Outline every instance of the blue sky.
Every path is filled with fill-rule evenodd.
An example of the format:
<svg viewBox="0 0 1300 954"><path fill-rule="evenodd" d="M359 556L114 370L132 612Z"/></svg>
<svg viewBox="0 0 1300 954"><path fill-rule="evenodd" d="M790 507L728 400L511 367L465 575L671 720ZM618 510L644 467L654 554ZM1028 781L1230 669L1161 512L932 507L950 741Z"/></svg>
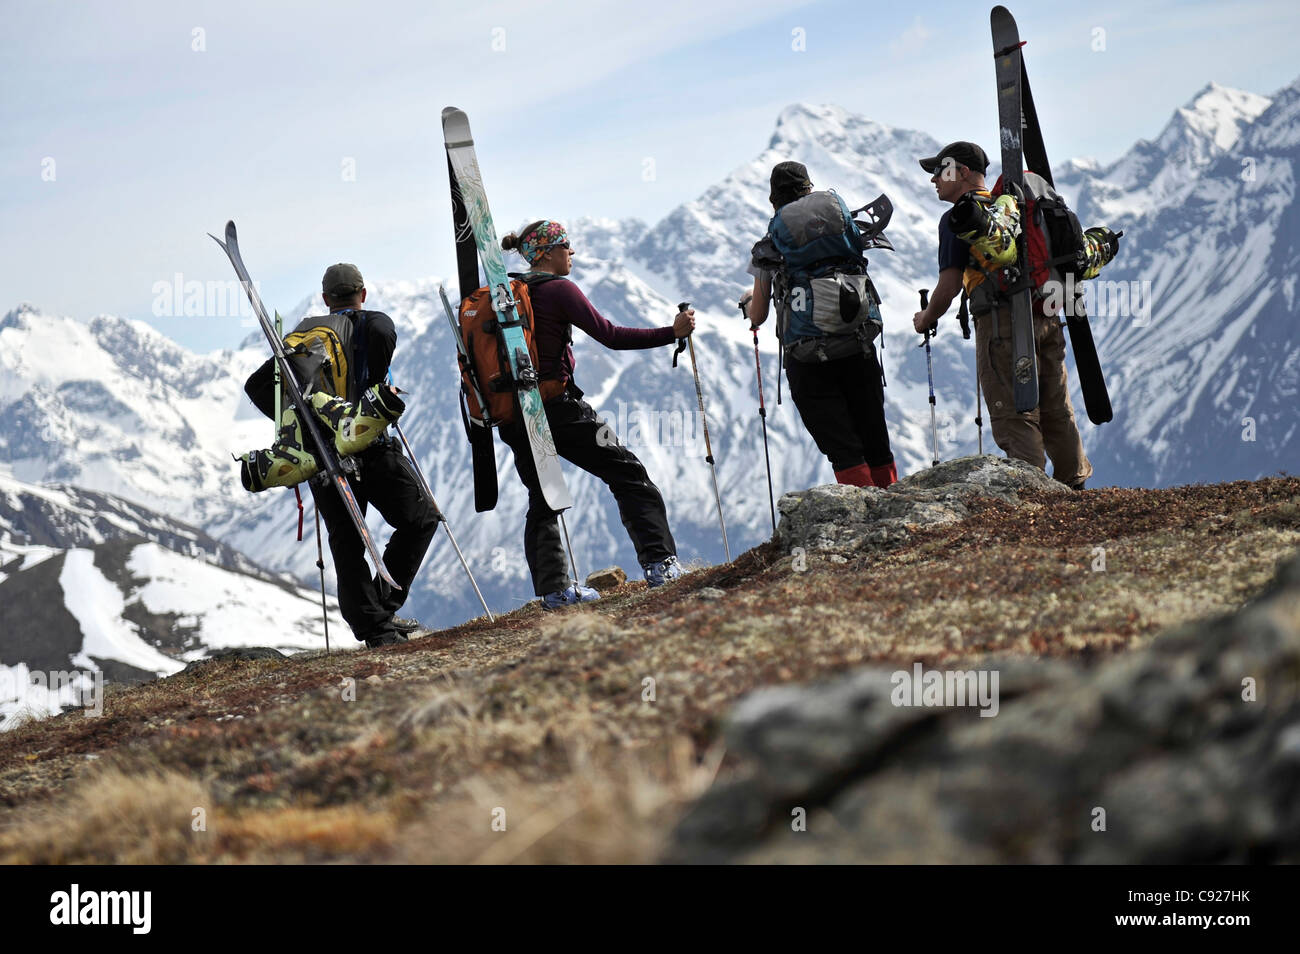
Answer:
<svg viewBox="0 0 1300 954"><path fill-rule="evenodd" d="M634 216L653 222L764 149L780 109L795 101L835 103L889 125L924 130L939 139L993 140L996 126L987 5L747 0L531 3L369 2L91 2L7 0L0 49L0 177L6 226L0 239L0 313L23 301L80 319L107 312L146 320L197 350L235 346L249 331L237 318L157 318L151 313L158 281L228 281L229 265L205 234L237 220L247 262L269 305L288 310L316 286L326 264L355 261L372 280L454 273L439 114L443 105L461 105L471 116L494 213L504 227L531 217ZM1106 162L1160 130L1172 113L1210 80L1266 95L1295 79L1300 7L1284 2L1063 4L1020 0L1014 4L1052 158L1092 155ZM644 160L654 159L655 180L643 180Z"/></svg>

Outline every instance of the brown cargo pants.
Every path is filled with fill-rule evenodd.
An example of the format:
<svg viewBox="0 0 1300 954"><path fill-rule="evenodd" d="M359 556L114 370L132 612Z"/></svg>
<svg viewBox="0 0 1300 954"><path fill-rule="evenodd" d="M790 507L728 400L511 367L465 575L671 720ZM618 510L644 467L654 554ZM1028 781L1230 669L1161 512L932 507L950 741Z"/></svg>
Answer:
<svg viewBox="0 0 1300 954"><path fill-rule="evenodd" d="M1065 336L1058 318L1035 316L1036 353L1039 388L1039 407L1033 411L1020 413L1015 412L1011 380L1012 350L1010 305L1003 305L995 310L974 316L978 371L995 442L1009 457L1027 462L1044 470L1047 457L1052 461L1054 478L1068 485L1078 485L1092 475L1093 469L1085 454L1069 395L1065 362Z"/></svg>

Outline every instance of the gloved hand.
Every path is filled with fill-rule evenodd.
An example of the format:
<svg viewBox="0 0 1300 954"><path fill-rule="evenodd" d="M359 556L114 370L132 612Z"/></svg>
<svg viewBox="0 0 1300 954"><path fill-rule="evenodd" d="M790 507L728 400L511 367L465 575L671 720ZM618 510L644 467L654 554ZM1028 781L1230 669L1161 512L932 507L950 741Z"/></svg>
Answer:
<svg viewBox="0 0 1300 954"><path fill-rule="evenodd" d="M1096 277L1100 270L1114 258L1118 251L1119 239L1122 234L1103 227L1092 227L1084 231L1084 248L1081 255L1081 278L1087 280Z"/></svg>
<svg viewBox="0 0 1300 954"><path fill-rule="evenodd" d="M1109 254L1108 261L1114 258L1118 251L1119 241L1122 233L1117 233L1105 227L1091 227L1085 231L1085 234L1092 236L1100 243L1109 247Z"/></svg>

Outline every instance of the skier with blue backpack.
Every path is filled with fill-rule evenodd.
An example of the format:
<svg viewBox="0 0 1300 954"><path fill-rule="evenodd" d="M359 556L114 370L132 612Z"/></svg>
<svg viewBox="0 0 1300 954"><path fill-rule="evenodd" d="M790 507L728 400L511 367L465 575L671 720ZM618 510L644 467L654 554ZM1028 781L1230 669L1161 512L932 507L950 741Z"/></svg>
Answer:
<svg viewBox="0 0 1300 954"><path fill-rule="evenodd" d="M776 165L772 172L770 198L775 212L765 236L754 246L749 271L754 277L753 290L739 302L754 330L767 320L770 305L776 305L778 336L791 395L807 430L831 464L838 482L858 486L887 487L898 479L883 409L883 376L873 342L881 332L880 299L867 272L864 252L867 247L891 247L882 236L869 240L845 202L833 191L814 191L805 166L789 160ZM876 203L889 207L883 196Z"/></svg>

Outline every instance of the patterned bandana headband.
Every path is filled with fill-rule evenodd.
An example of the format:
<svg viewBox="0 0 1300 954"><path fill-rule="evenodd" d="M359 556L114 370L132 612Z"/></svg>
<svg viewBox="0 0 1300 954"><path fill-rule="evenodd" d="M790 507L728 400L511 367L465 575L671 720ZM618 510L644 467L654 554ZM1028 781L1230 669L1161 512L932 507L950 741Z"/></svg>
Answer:
<svg viewBox="0 0 1300 954"><path fill-rule="evenodd" d="M568 242L566 230L557 222L545 220L521 236L518 250L530 265L534 265L550 248Z"/></svg>

